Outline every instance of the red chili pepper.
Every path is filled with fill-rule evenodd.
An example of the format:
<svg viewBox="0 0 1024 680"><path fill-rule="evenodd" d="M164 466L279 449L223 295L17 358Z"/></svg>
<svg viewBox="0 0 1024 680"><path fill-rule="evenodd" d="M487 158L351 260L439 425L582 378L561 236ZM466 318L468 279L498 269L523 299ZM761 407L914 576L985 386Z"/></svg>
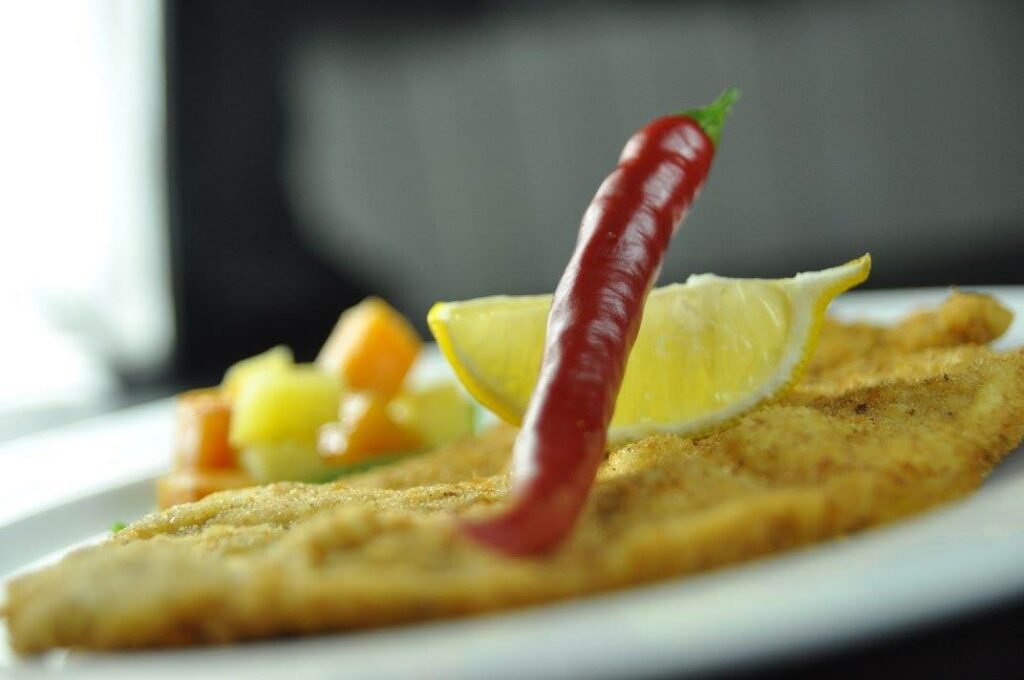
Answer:
<svg viewBox="0 0 1024 680"><path fill-rule="evenodd" d="M511 505L499 516L464 525L463 529L471 538L511 555L534 554L554 547L568 534L584 504L604 454L606 436L629 354L639 329L644 303L659 271L669 241L706 179L724 121L738 93L730 88L708 107L656 119L629 139L612 174L603 182L583 217L574 253L556 289L548 320L542 369L513 449Z"/></svg>

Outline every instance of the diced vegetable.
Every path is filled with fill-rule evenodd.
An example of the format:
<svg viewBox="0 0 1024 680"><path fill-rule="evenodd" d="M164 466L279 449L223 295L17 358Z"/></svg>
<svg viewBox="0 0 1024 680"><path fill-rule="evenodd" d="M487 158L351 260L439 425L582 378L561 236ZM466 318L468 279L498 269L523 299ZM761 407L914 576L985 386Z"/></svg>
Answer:
<svg viewBox="0 0 1024 680"><path fill-rule="evenodd" d="M177 504L196 501L214 492L230 489L252 486L255 482L244 472L236 469L226 470L179 470L171 472L159 478L156 483L157 504L161 510Z"/></svg>
<svg viewBox="0 0 1024 680"><path fill-rule="evenodd" d="M344 464L354 464L384 455L422 448L422 442L416 435L392 420L388 413L387 402L381 395L371 392L347 393L343 398L338 422L328 424L320 429L318 448L321 455L329 461Z"/></svg>
<svg viewBox="0 0 1024 680"><path fill-rule="evenodd" d="M388 398L396 393L419 351L422 342L415 330L402 315L381 299L372 296L342 314L316 360L316 364L321 370L339 377L348 389L374 391Z"/></svg>
<svg viewBox="0 0 1024 680"><path fill-rule="evenodd" d="M341 388L339 380L308 365L298 365L286 370L262 372L247 380L235 400L229 440L238 449L254 445L290 440L314 444L320 426L337 418Z"/></svg>
<svg viewBox="0 0 1024 680"><path fill-rule="evenodd" d="M222 383L222 388L229 398L236 399L250 380L266 373L283 373L294 367L294 359L291 351L287 346L279 345L267 351L236 363L228 369Z"/></svg>
<svg viewBox="0 0 1024 680"><path fill-rule="evenodd" d="M240 451L239 460L242 468L258 483L267 483L286 480L308 482L322 482L336 477L339 473L339 468L328 463L318 452L315 442L284 441L250 446Z"/></svg>
<svg viewBox="0 0 1024 680"><path fill-rule="evenodd" d="M186 393L180 397L175 442L175 471L158 480L158 499L161 507L193 500L220 489L287 480L320 482L397 457L421 446L421 438L391 420L387 412L388 400L397 392L419 352L421 342L415 330L402 315L378 298L370 298L343 313L315 364L297 365L290 349L282 345L234 364L226 373L220 387ZM327 432L330 456L321 456L317 446L321 427ZM342 392L347 389L367 391L365 395L353 395L346 408L341 408ZM412 406L411 419L424 407Z"/></svg>
<svg viewBox="0 0 1024 680"><path fill-rule="evenodd" d="M228 440L231 415L231 403L219 388L192 390L181 395L178 399L176 429L174 433L174 453L175 467L179 469L219 469L236 467L236 453Z"/></svg>
<svg viewBox="0 0 1024 680"><path fill-rule="evenodd" d="M418 388L404 389L388 404L388 414L395 423L416 434L425 448L433 448L472 434L474 426L474 408L468 398L451 382L442 382Z"/></svg>

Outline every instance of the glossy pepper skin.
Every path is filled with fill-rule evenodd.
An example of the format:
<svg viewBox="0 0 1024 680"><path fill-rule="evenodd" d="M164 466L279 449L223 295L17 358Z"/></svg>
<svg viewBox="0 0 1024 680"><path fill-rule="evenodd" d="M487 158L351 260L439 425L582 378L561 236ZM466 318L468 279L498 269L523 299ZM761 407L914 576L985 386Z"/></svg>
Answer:
<svg viewBox="0 0 1024 680"><path fill-rule="evenodd" d="M474 540L510 555L527 555L548 551L567 536L582 508L605 452L606 437L629 354L639 329L645 300L657 277L668 244L707 177L722 125L737 92L728 89L715 103L704 109L658 118L632 136L622 152L617 168L604 180L583 217L575 249L556 290L548 320L541 372L513 449L511 504L498 516L462 525L463 531Z"/></svg>

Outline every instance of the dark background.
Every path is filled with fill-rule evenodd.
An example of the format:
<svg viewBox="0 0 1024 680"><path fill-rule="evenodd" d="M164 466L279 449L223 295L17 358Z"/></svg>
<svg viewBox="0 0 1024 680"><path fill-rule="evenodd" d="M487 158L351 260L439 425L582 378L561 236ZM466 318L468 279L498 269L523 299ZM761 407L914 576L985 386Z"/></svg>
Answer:
<svg viewBox="0 0 1024 680"><path fill-rule="evenodd" d="M173 378L188 383L215 380L232 361L283 341L308 359L323 340L339 311L370 292L383 295L420 324L433 300L551 291L572 246L580 215L629 134L656 115L705 103L727 85L738 85L744 94L726 130L709 184L668 255L661 281L681 280L694 271L746 276L781 276L832 265L871 250L876 265L866 287L1024 283L1024 149L1023 2L554 2L168 2L166 12L169 196L176 339Z"/></svg>

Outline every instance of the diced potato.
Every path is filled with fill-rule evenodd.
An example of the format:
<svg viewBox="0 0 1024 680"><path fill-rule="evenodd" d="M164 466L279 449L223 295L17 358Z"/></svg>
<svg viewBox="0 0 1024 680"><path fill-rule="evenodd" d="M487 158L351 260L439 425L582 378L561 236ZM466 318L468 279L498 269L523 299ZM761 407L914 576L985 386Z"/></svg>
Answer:
<svg viewBox="0 0 1024 680"><path fill-rule="evenodd" d="M321 455L329 461L341 464L356 464L376 457L422 448L422 442L416 435L393 421L388 414L387 401L381 395L371 392L347 393L342 400L339 422L327 424L320 429L318 448Z"/></svg>
<svg viewBox="0 0 1024 680"><path fill-rule="evenodd" d="M280 345L258 355L237 362L228 369L222 382L222 388L229 398L236 399L251 379L266 373L283 373L294 367L294 359L291 351L287 346Z"/></svg>
<svg viewBox="0 0 1024 680"><path fill-rule="evenodd" d="M322 482L339 475L339 468L331 465L321 457L314 442L281 441L273 443L253 445L242 450L239 455L240 465L257 483L268 483L286 480L308 482Z"/></svg>
<svg viewBox="0 0 1024 680"><path fill-rule="evenodd" d="M231 403L219 388L211 388L190 391L178 396L176 427L174 434L174 453L175 467L179 469L220 469L236 467L236 453L228 440L231 415Z"/></svg>
<svg viewBox="0 0 1024 680"><path fill-rule="evenodd" d="M470 435L474 428L474 408L469 399L451 382L442 382L417 388L405 388L388 405L388 413L394 422L417 435L425 447L433 448Z"/></svg>
<svg viewBox="0 0 1024 680"><path fill-rule="evenodd" d="M229 440L238 449L256 445L290 440L314 444L320 426L337 418L341 389L340 380L308 365L298 365L284 371L260 373L247 380L235 400Z"/></svg>
<svg viewBox="0 0 1024 680"><path fill-rule="evenodd" d="M179 470L171 472L157 479L156 488L157 504L161 510L177 504L196 501L214 492L230 489L252 486L256 483L245 472L235 469L224 469L220 470Z"/></svg>
<svg viewBox="0 0 1024 680"><path fill-rule="evenodd" d="M381 299L370 297L342 314L316 360L316 364L321 370L339 377L348 389L374 391L388 398L395 394L416 358L422 343L416 331L402 315Z"/></svg>

